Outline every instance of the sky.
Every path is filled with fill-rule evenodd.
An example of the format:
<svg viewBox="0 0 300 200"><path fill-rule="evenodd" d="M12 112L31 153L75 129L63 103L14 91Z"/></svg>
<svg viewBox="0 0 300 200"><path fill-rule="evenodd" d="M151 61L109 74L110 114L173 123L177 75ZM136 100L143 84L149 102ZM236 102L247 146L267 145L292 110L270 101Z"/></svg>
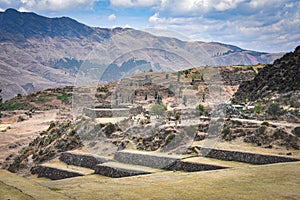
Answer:
<svg viewBox="0 0 300 200"><path fill-rule="evenodd" d="M0 0L0 11L4 11L8 8L14 8L23 12L32 12L49 17L58 17L65 16L70 17L80 22L90 26L106 28L119 27L128 27L141 30L145 30L156 34L177 37L182 40L212 42L220 42L235 45L245 49L267 52L286 52L293 51L296 46L300 45L300 0Z"/></svg>

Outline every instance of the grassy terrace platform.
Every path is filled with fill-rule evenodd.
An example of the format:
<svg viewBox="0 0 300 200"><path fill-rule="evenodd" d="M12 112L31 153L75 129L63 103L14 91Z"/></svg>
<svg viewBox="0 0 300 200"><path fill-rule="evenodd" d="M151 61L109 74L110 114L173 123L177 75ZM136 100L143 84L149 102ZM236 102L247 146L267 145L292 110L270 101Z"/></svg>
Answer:
<svg viewBox="0 0 300 200"><path fill-rule="evenodd" d="M200 164L212 165L224 167L228 168L231 167L243 167L251 165L251 164L241 162L227 161L210 158L202 157L190 157L192 158L183 159L182 162L188 162Z"/></svg>
<svg viewBox="0 0 300 200"><path fill-rule="evenodd" d="M101 164L107 162L112 161L112 157L106 157L93 154L85 152L79 151L67 151L69 152L64 152L60 154L59 160L67 164L72 165L89 168L94 170L97 164Z"/></svg>
<svg viewBox="0 0 300 200"><path fill-rule="evenodd" d="M133 150L124 150L120 151L117 151L115 154L114 159L117 161L130 164L137 165L145 166L153 168L166 169L167 169L180 159L184 158L184 156L176 155L169 155L164 153L152 152L141 151Z"/></svg>
<svg viewBox="0 0 300 200"><path fill-rule="evenodd" d="M68 165L65 163L58 161L54 161L46 163L45 163L38 166L37 167L33 172L38 173L39 178L40 177L44 177L49 178L54 180L79 176L83 176L94 173L94 170L77 166L72 165Z"/></svg>
<svg viewBox="0 0 300 200"><path fill-rule="evenodd" d="M40 183L44 186L57 189L60 193L65 194L75 199L85 199L89 200L100 199L269 199L273 200L278 199L300 199L300 194L299 190L300 184L300 162L294 162L290 163L282 163L266 165L232 168L220 170L189 173L179 172L171 172L157 173L146 175L129 177L117 179L104 178L98 175L91 175L55 181L45 181Z"/></svg>

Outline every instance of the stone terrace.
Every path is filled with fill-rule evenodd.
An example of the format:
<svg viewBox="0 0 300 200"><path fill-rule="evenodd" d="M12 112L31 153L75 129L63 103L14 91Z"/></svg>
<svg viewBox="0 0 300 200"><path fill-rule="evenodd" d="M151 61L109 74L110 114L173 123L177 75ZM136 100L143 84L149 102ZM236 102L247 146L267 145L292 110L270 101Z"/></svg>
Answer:
<svg viewBox="0 0 300 200"><path fill-rule="evenodd" d="M170 170L190 172L212 170L217 170L236 167L243 167L255 164L269 164L281 162L287 162L300 161L300 159L290 157L273 155L262 154L214 149L203 148L199 147L200 151L202 155L198 156L170 155L163 153L132 150L127 150L117 151L114 156L114 158L104 157L97 155L75 151L64 152L60 156L59 160L53 161L39 165L33 168L32 173L38 174L38 177L46 177L54 180L67 178L71 177L88 175L93 173L108 177L117 178L155 173L159 173Z"/></svg>

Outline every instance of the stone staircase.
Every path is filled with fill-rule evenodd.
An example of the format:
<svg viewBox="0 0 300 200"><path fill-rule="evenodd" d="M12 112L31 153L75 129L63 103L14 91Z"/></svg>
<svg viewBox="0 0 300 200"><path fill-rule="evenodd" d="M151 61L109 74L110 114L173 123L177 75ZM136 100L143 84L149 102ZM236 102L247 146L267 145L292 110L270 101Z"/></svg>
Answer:
<svg viewBox="0 0 300 200"><path fill-rule="evenodd" d="M267 164L281 162L286 162L299 161L299 159L281 156L258 154L251 154L244 152L237 152L225 150L211 149L210 153L206 154L206 157L196 156L170 155L163 153L132 150L127 150L117 151L114 155L114 157L105 157L93 154L76 151L63 152L58 159L37 166L32 169L32 173L38 174L38 177L45 177L54 180L86 175L95 174L115 178L149 174L155 173L159 173L170 170L175 171L195 172L200 171L224 169L228 168L248 166L254 164ZM203 149L207 151L204 147Z"/></svg>

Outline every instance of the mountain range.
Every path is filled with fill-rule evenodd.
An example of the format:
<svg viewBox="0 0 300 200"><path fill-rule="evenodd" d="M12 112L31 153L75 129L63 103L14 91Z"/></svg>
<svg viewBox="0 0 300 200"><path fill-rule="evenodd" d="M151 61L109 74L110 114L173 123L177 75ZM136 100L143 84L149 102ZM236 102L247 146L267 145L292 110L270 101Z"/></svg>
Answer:
<svg viewBox="0 0 300 200"><path fill-rule="evenodd" d="M4 12L0 12L0 86L3 98L8 99L18 94L23 94L64 85L92 85L102 82L116 81L131 74L143 71L177 71L199 66L251 65L261 63L271 63L284 53L269 53L247 50L231 45L214 42L188 41L183 41L175 38L156 36L149 33L129 28L107 28L89 27L68 17L54 18L49 18L28 12L19 12L13 9L8 9Z"/></svg>

